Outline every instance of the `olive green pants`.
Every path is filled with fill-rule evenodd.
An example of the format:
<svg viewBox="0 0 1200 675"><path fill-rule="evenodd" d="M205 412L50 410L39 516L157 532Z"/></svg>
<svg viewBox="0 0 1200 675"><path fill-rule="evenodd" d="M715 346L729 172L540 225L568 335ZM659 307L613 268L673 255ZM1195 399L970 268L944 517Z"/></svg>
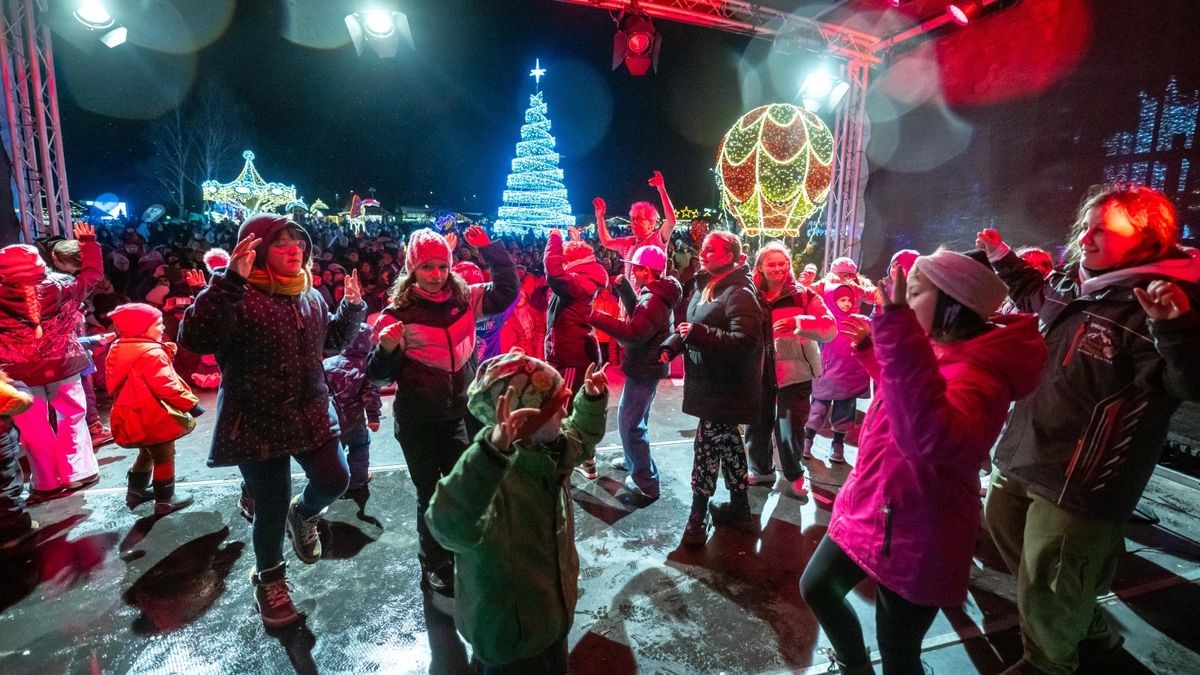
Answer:
<svg viewBox="0 0 1200 675"><path fill-rule="evenodd" d="M1021 481L1001 474L998 468L992 472L985 510L987 526L1000 553L1017 582L1017 601L1025 659L1044 672L1055 675L1072 673L1079 665L1078 651L1081 644L1105 648L1117 647L1123 640L1111 626L1097 603L1097 597L1108 592L1124 547L1122 523L1094 519L1062 509L1045 499L1030 493Z"/></svg>

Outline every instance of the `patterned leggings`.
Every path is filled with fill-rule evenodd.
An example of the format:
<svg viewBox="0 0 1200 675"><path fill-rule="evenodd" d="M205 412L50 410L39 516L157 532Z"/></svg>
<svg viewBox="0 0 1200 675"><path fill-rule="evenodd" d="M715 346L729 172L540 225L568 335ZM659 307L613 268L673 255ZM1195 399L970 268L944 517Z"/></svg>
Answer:
<svg viewBox="0 0 1200 675"><path fill-rule="evenodd" d="M723 470L727 489L731 492L745 491L748 485L746 480L747 462L743 440L737 424L724 424L701 420L697 428L694 446L694 461L691 482L693 493L710 497L715 494L717 474Z"/></svg>

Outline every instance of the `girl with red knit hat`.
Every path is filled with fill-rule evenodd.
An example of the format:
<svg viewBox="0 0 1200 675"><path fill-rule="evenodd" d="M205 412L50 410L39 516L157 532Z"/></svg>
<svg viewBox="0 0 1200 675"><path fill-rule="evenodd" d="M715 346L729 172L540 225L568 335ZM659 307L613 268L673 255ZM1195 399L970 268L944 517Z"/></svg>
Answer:
<svg viewBox="0 0 1200 675"><path fill-rule="evenodd" d="M121 447L138 448L138 455L127 475L126 505L131 509L153 500L155 516L162 516L190 505L194 499L189 494L175 492L175 441L194 429L194 417L205 412L197 398L174 370L172 363L177 349L175 343L163 341L165 327L161 310L147 304L134 303L117 306L109 314L119 337L110 348L106 363L106 387L114 399L109 421L116 441Z"/></svg>
<svg viewBox="0 0 1200 675"><path fill-rule="evenodd" d="M380 387L398 383L394 404L395 432L417 492L417 526L424 583L443 596L453 596L453 557L431 535L424 517L438 480L449 473L470 443L464 421L468 413L466 391L475 373L476 321L505 311L517 297L519 284L513 262L502 245L494 245L481 227L473 226L464 231L464 240L478 251L493 273L492 282L470 284L450 268L454 260L451 247L443 236L427 228L411 233L405 257L405 270L396 280L389 294L389 303L373 325L379 342L367 358L367 376Z"/></svg>

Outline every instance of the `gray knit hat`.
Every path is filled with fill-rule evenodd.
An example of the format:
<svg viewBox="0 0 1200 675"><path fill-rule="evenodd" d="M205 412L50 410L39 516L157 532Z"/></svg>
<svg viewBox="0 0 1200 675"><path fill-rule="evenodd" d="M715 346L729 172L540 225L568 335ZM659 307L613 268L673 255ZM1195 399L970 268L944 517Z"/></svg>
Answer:
<svg viewBox="0 0 1200 675"><path fill-rule="evenodd" d="M935 253L917 258L913 265L939 289L983 318L987 318L997 310L1006 298L1008 291L1007 287L989 265L964 254L946 250L940 250Z"/></svg>

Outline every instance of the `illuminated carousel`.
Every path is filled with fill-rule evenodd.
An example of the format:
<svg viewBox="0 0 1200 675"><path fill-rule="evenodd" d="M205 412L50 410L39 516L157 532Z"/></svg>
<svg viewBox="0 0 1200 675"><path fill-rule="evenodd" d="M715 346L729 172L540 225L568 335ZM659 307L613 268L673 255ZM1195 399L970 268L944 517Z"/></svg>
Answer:
<svg viewBox="0 0 1200 675"><path fill-rule="evenodd" d="M245 163L239 175L231 182L222 184L214 180L202 182L203 200L212 204L210 214L216 221L231 218L240 220L255 213L273 211L280 207L299 202L294 186L270 182L266 182L258 172L253 163L254 153L248 150L243 153Z"/></svg>

